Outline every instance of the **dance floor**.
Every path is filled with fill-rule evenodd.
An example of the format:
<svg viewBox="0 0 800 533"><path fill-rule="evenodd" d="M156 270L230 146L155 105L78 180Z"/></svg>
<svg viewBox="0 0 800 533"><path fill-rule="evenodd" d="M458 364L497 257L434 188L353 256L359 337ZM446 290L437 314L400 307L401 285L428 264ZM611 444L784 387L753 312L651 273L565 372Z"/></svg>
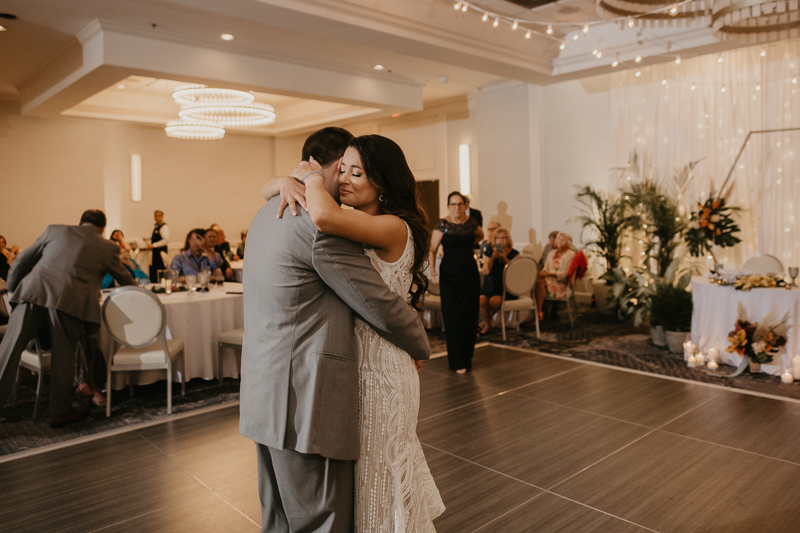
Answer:
<svg viewBox="0 0 800 533"><path fill-rule="evenodd" d="M422 394L418 433L448 511L435 522L439 533L502 532L797 532L800 524L800 403L628 371L506 347L488 346L477 349L472 373L462 377L449 372L444 357L427 362L420 373ZM132 531L174 531L219 532L258 531L260 522L254 444L239 435L237 405L19 458L0 462L0 523L4 531Z"/></svg>

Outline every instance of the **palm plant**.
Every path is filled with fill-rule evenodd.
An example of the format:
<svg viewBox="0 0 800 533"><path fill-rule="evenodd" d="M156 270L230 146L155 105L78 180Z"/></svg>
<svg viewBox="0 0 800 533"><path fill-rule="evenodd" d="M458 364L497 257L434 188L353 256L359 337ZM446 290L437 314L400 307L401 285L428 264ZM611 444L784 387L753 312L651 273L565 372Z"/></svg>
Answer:
<svg viewBox="0 0 800 533"><path fill-rule="evenodd" d="M627 204L620 198L604 192L595 190L588 185L579 188L576 199L579 208L582 214L571 219L582 223L582 231L589 229L595 238L585 244L606 260L607 270L616 268L622 258L623 232L638 221L638 217L627 213Z"/></svg>

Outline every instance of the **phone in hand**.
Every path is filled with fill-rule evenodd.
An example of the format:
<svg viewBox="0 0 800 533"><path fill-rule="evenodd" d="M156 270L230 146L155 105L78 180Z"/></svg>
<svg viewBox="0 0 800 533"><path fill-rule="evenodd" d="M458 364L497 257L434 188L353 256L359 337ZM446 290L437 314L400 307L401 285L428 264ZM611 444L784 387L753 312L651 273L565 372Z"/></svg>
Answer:
<svg viewBox="0 0 800 533"><path fill-rule="evenodd" d="M502 244L496 244L495 247L496 251L501 254L503 253L503 248Z"/></svg>

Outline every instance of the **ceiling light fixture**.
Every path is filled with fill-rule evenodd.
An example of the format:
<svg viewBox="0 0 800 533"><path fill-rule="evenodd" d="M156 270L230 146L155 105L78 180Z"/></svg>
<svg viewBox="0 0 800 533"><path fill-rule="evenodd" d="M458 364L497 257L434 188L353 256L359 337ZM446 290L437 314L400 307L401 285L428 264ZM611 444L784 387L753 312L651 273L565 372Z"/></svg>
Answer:
<svg viewBox="0 0 800 533"><path fill-rule="evenodd" d="M224 33L220 35L220 39L224 40L225 41L232 41L236 38L231 34Z"/></svg>
<svg viewBox="0 0 800 533"><path fill-rule="evenodd" d="M183 86L176 89L172 96L176 103L180 105L209 104L223 105L234 104L244 104L252 102L256 99L252 94L242 91L218 88L210 88L205 85L199 84Z"/></svg>
<svg viewBox="0 0 800 533"><path fill-rule="evenodd" d="M204 122L181 120L170 120L165 127L166 134L168 137L185 140L218 140L224 138L225 130L219 125L212 122Z"/></svg>
<svg viewBox="0 0 800 533"><path fill-rule="evenodd" d="M179 113L180 118L198 121L214 122L223 127L255 127L268 125L274 123L276 115L272 106L257 102L245 104L222 105L212 104L199 104L183 106Z"/></svg>

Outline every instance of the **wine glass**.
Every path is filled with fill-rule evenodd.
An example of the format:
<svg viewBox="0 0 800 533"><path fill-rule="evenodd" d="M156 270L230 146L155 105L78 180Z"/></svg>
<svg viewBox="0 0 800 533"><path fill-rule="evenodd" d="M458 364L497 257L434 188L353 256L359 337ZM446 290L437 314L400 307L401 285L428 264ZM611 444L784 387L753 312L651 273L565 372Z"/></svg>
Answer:
<svg viewBox="0 0 800 533"><path fill-rule="evenodd" d="M788 272L792 280L792 284L791 285L792 287L796 286L795 284L795 280L798 276L799 270L798 272L798 267L788 267Z"/></svg>

